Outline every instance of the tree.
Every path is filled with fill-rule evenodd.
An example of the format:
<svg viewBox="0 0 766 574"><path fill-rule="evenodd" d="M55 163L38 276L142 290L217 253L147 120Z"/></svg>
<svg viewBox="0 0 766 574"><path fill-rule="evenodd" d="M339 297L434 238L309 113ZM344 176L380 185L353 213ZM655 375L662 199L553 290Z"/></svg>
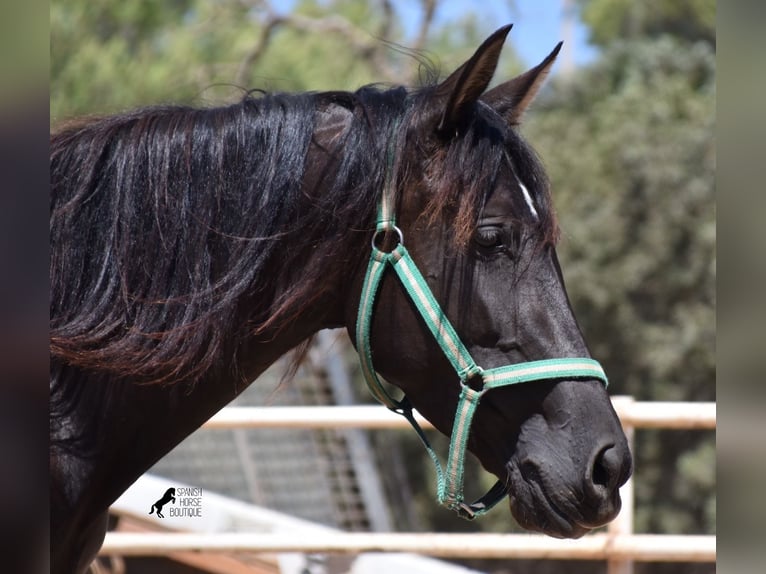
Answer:
<svg viewBox="0 0 766 574"><path fill-rule="evenodd" d="M582 19L590 27L590 38L593 43L600 46L607 46L621 39L656 38L666 34L689 42L702 41L715 46L715 30L716 0L645 0L639 3L631 0L577 0L581 8Z"/></svg>
<svg viewBox="0 0 766 574"><path fill-rule="evenodd" d="M364 2L348 0L301 0L287 13L266 0L225 0L213 3L202 0L154 0L138 3L103 2L94 4L85 0L57 1L51 2L51 118L53 123L75 115L112 112L140 105L163 102L204 104L235 99L248 89L283 91L354 89L373 82L413 85L419 80L419 61L446 72L463 61L487 32L474 17L435 29L436 0L421 0L420 24L411 38L405 38L401 17L390 0L371 0ZM509 70L518 72L518 60L511 56L504 59ZM434 79L428 69L424 79ZM438 57L445 57L440 67ZM408 49L399 46L406 41Z"/></svg>

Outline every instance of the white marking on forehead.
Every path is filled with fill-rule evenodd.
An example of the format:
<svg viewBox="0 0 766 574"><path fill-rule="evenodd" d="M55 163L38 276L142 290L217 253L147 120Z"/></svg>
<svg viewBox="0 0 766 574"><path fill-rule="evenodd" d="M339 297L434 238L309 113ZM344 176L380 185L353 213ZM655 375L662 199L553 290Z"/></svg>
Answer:
<svg viewBox="0 0 766 574"><path fill-rule="evenodd" d="M539 216L534 205L532 198L529 192L526 187L517 176L516 178L518 183L521 189L524 196L525 201L529 208L532 213L536 219L539 219Z"/></svg>

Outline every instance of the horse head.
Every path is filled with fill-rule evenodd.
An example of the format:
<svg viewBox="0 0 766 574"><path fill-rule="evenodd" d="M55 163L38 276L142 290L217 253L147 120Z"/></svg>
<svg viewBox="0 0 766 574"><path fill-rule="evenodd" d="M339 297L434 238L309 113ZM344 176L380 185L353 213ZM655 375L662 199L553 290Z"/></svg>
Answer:
<svg viewBox="0 0 766 574"><path fill-rule="evenodd" d="M555 250L557 227L545 173L538 158L517 132L519 121L553 63L560 45L539 65L521 75L486 92L510 26L495 32L465 64L436 86L410 93L408 109L395 129L390 167L399 238L389 234L371 241L383 243L403 242L427 285L473 360L485 370L548 359L590 357L588 348L571 309ZM571 377L557 373L549 378L487 391L476 411L466 447L505 485L509 495L511 512L523 527L558 537L577 537L612 520L620 510L619 488L630 477L632 461L625 436L602 382L590 377ZM390 272L382 277L369 335L375 369L404 392L414 406L444 434L451 435L463 382L394 274ZM359 294L349 303L347 324L356 325L356 304L362 296L362 272L354 281Z"/></svg>

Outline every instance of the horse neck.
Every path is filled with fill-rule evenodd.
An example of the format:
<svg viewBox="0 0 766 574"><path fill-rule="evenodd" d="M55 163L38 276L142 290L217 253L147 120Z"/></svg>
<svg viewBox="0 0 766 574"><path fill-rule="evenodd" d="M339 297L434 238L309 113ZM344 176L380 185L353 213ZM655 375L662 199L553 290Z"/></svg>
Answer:
<svg viewBox="0 0 766 574"><path fill-rule="evenodd" d="M213 369L191 386L182 382L171 385L142 385L101 375L91 375L73 367L53 368L54 388L61 392L63 416L51 415L53 476L55 483L62 469L75 469L76 483L69 487L67 507L77 508L77 512L85 520L106 510L125 489L213 415L233 400L275 361L325 325L321 314L312 312L304 315L279 333L243 340L237 347L238 373L233 375L231 368ZM93 484L99 484L99 488L89 488ZM71 479L64 479L64 483L71 483ZM70 398L65 396L74 390Z"/></svg>

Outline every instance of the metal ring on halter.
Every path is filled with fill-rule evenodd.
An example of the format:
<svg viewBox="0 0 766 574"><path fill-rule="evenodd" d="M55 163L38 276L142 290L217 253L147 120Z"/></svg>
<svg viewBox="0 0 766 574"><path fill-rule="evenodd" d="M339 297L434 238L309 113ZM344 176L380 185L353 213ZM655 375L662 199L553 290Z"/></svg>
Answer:
<svg viewBox="0 0 766 574"><path fill-rule="evenodd" d="M381 235L383 235L392 230L395 231L398 236L398 244L404 244L403 233L398 226L394 225L392 228L386 229L378 229L373 235L371 241L371 245L373 250L384 251L376 245L376 239Z"/></svg>

